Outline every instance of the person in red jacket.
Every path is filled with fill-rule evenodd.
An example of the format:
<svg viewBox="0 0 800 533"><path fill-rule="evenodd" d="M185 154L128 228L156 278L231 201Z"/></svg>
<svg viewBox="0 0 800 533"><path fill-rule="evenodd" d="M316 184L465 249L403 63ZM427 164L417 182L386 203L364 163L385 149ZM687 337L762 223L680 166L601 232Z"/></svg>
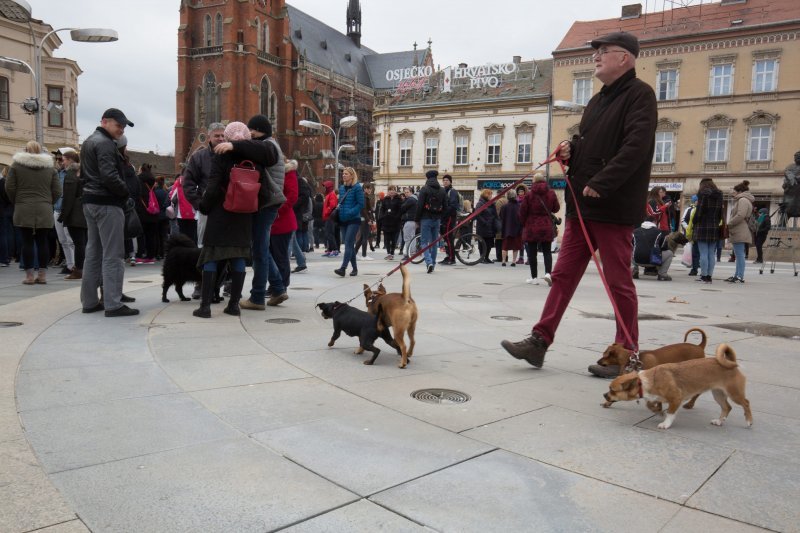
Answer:
<svg viewBox="0 0 800 533"><path fill-rule="evenodd" d="M339 255L339 247L338 240L336 236L338 226L337 221L331 219L330 214L338 206L338 199L337 194L334 188L334 181L327 180L322 183L325 188L325 198L323 206L323 220L325 223L325 228L326 250L323 256L328 257L334 257Z"/></svg>
<svg viewBox="0 0 800 533"><path fill-rule="evenodd" d="M299 192L298 176L296 171L298 164L296 160L287 160L285 164L286 170L283 191L286 201L279 207L277 217L270 230L270 259L268 280L269 284L268 293L270 297L265 305L276 306L288 299L287 289L289 285L291 269L289 250L293 233L297 230L297 223L293 207L298 198Z"/></svg>
<svg viewBox="0 0 800 533"><path fill-rule="evenodd" d="M669 212L673 205L671 200L667 196L666 189L661 186L655 186L650 191L648 195L648 200L646 209L647 219L655 224L659 230L666 231L670 231L670 221Z"/></svg>

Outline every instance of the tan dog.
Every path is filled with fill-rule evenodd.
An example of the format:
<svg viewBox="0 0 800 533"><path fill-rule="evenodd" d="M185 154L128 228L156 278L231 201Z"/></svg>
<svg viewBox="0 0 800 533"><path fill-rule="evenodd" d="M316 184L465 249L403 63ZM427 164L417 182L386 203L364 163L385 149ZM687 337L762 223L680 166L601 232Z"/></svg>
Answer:
<svg viewBox="0 0 800 533"><path fill-rule="evenodd" d="M745 395L745 377L739 370L734 350L726 344L721 344L717 349L715 357L659 365L650 369L626 374L613 380L604 396L608 402L643 399L654 401L663 401L669 404L665 420L658 425L658 429L668 429L672 424L682 401L710 390L722 410L719 418L711 420L711 424L721 426L731 411L731 407L727 400L728 397L743 407L748 428L752 425L752 415L749 402Z"/></svg>
<svg viewBox="0 0 800 533"><path fill-rule="evenodd" d="M401 265L400 269L403 278L402 293L387 293L385 288L382 284L373 292L368 285L364 284L364 292L367 310L378 317L378 332L382 331L384 327L391 327L393 331L393 337L401 351L400 368L405 368L413 352L415 344L414 334L418 315L417 307L410 294L410 276L405 265ZM408 332L409 342L408 348L405 343L405 332Z"/></svg>
<svg viewBox="0 0 800 533"><path fill-rule="evenodd" d="M707 340L705 332L699 328L691 328L686 332L683 343L674 344L651 350L642 350L639 355L644 369L648 369L660 364L680 362L692 359L699 359L705 357L704 351ZM620 344L614 343L605 350L602 357L597 361L597 365L606 366L618 365L622 374L630 359L631 351ZM690 333L699 332L702 337L700 343L696 345L686 342Z"/></svg>

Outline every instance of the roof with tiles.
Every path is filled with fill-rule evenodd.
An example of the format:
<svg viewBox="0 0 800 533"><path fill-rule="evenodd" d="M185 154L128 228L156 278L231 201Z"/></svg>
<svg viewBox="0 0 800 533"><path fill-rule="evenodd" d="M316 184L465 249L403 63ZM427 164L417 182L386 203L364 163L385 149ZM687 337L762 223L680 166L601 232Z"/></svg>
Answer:
<svg viewBox="0 0 800 533"><path fill-rule="evenodd" d="M591 40L615 31L624 31L632 33L638 37L643 46L647 46L648 42L687 36L696 37L705 33L739 32L750 27L759 26L762 32L765 25L788 24L800 24L800 0L766 0L726 1L722 2L706 3L651 13L643 13L637 17L575 22L558 46L554 54L570 50L588 48Z"/></svg>

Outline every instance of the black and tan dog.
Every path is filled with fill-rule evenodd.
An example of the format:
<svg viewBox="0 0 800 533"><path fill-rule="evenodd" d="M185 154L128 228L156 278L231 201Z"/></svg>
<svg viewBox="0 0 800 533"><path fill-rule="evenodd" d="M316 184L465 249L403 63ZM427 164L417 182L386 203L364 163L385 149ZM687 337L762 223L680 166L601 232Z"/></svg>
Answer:
<svg viewBox="0 0 800 533"><path fill-rule="evenodd" d="M379 317L339 302L321 303L317 304L324 319L333 319L334 332L327 346L332 347L342 332L352 337L359 337L359 348L353 353L360 354L366 350L372 352L372 358L364 361L365 365L372 365L378 357L380 350L374 346L374 342L379 338L383 339L386 343L397 350L398 356L402 352L386 327L379 329Z"/></svg>
<svg viewBox="0 0 800 533"><path fill-rule="evenodd" d="M415 329L418 316L418 310L410 292L410 275L403 263L400 268L403 280L401 293L387 293L385 288L381 283L374 293L368 285L364 284L364 292L367 308L369 312L379 318L378 325L379 332L385 327L392 327L394 332L393 339L400 348L401 355L400 368L405 368L413 354L415 343ZM410 342L407 348L405 341L406 332Z"/></svg>
<svg viewBox="0 0 800 533"><path fill-rule="evenodd" d="M197 267L197 262L201 251L190 238L182 234L175 234L170 237L166 244L166 252L162 269L163 282L162 287L162 302L168 302L167 293L169 287L174 285L176 291L181 301L191 300L183 294L183 285L188 282L201 282L201 272Z"/></svg>

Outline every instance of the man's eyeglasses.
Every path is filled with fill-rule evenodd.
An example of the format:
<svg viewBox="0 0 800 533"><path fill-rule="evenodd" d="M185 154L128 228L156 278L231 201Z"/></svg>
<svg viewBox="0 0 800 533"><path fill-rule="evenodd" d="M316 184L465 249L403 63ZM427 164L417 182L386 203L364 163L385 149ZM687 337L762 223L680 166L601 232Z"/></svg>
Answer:
<svg viewBox="0 0 800 533"><path fill-rule="evenodd" d="M608 53L618 52L625 53L629 53L625 50L618 50L616 49L612 50L604 49L600 49L596 51L592 54L592 58L600 57Z"/></svg>

